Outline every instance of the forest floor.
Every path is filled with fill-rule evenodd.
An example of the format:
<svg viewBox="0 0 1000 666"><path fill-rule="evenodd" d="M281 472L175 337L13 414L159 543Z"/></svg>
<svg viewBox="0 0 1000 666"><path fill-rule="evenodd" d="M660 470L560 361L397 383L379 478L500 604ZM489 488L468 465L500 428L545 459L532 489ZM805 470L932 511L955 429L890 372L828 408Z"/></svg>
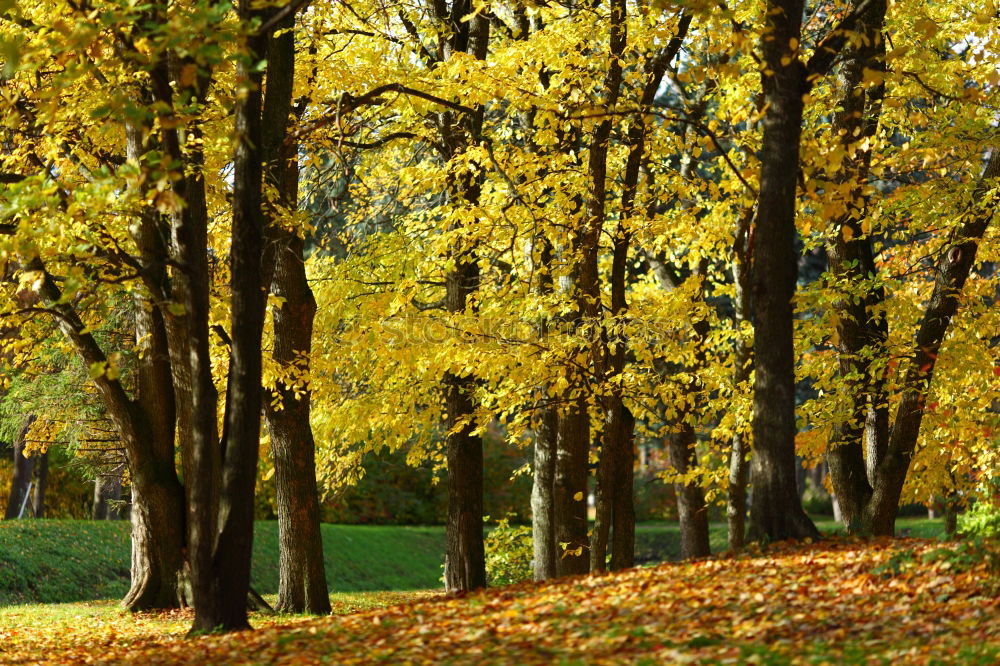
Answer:
<svg viewBox="0 0 1000 666"><path fill-rule="evenodd" d="M254 616L255 631L185 640L189 612L124 617L107 605L23 606L0 611L0 663L335 663L769 663L915 663L999 663L1000 654L1000 546L913 539L864 540L837 538L813 544L776 544L766 549L603 575L572 578L545 584L520 584L452 599L430 592L382 593L336 599L339 615L322 618Z"/></svg>

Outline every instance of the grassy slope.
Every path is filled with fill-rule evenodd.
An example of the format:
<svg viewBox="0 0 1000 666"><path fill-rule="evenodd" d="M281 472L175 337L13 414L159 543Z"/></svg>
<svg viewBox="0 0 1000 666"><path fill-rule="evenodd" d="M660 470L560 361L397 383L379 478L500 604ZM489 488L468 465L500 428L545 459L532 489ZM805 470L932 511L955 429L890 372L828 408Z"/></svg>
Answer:
<svg viewBox="0 0 1000 666"><path fill-rule="evenodd" d="M128 589L130 556L129 525L123 522L56 520L31 521L0 521L0 604L61 602L122 597ZM440 565L444 539L442 527L399 527L323 525L324 550L331 591L406 590L438 587L441 575ZM252 578L256 589L263 594L276 593L278 584L277 524L273 522L258 522L255 537Z"/></svg>
<svg viewBox="0 0 1000 666"><path fill-rule="evenodd" d="M636 539L636 560L643 563L677 560L680 556L680 535L678 523L673 522L649 522L638 525ZM943 522L939 519L932 520L920 518L901 518L896 521L897 533L901 536L932 538L939 538L943 536ZM720 553L727 549L726 524L713 522L710 526L710 545L712 553ZM824 535L844 534L844 527L830 517L822 516L813 516L817 526Z"/></svg>
<svg viewBox="0 0 1000 666"><path fill-rule="evenodd" d="M127 590L130 558L127 523L119 522L45 520L47 521L0 521L0 605L19 603L51 603L122 597ZM444 540L443 527L357 526L323 525L324 549L330 590L341 592L426 589L439 588ZM277 524L273 522L258 522L254 547L253 584L261 594L275 594L278 584ZM679 555L679 531L676 523L649 523L638 526L637 553L640 563L676 559ZM914 536L940 536L941 521L902 519L897 522L899 532ZM711 545L714 553L726 550L725 525L711 525ZM829 520L817 522L824 533L837 531L839 526Z"/></svg>

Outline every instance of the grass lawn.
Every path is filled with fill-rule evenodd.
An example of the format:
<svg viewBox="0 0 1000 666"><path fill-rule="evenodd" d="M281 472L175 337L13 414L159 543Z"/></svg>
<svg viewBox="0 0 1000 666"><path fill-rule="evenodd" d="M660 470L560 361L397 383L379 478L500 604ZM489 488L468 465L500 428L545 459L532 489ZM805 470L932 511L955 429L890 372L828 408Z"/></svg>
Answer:
<svg viewBox="0 0 1000 666"><path fill-rule="evenodd" d="M680 531L677 522L647 522L638 525L636 535L636 558L639 563L654 563L680 559ZM913 518L900 518L896 520L897 534L903 536L930 538L940 538L944 536L943 521L939 519ZM710 545L712 553L720 553L727 549L727 529L725 523L710 523ZM829 516L812 516L821 534L828 535L844 535L844 527Z"/></svg>
<svg viewBox="0 0 1000 666"><path fill-rule="evenodd" d="M121 521L50 520L0 521L0 605L28 603L55 603L123 597L128 590L130 558L129 523ZM332 591L343 592L428 589L440 586L444 531L442 527L370 526L326 525L322 526L328 583ZM262 520L256 524L252 577L253 585L263 595L276 594L278 586L278 556L277 523Z"/></svg>
<svg viewBox="0 0 1000 666"><path fill-rule="evenodd" d="M128 590L130 553L129 525L124 521L24 520L0 522L0 604L51 603L121 598ZM436 589L441 587L444 535L444 527L322 525L328 582L331 591L343 593L368 591ZM254 588L265 596L278 592L278 546L276 521L261 521L256 524L252 576ZM637 562L647 564L677 559L680 553L679 529L676 523L654 522L638 525L636 540ZM909 518L897 520L898 533L932 538L942 534L941 521ZM711 526L711 551L720 553L726 549L726 525L714 522ZM842 532L842 527L830 519L819 519L817 523L823 533Z"/></svg>

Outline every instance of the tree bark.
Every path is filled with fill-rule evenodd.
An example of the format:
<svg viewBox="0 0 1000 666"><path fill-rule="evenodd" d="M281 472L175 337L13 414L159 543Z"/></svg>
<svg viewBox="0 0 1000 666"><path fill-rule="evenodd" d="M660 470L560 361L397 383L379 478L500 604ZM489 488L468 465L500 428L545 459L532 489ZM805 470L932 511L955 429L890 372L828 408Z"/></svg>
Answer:
<svg viewBox="0 0 1000 666"><path fill-rule="evenodd" d="M681 555L684 559L710 556L708 513L703 488L696 482L675 482L681 537ZM697 463L696 448L696 435L694 427L689 423L680 423L680 431L667 437L667 446L669 461L677 474L684 475Z"/></svg>
<svg viewBox="0 0 1000 666"><path fill-rule="evenodd" d="M35 466L35 481L32 493L31 505L32 511L32 516L37 519L43 518L45 509L45 496L47 488L48 476L48 466L49 460L47 451L38 454L38 461Z"/></svg>
<svg viewBox="0 0 1000 666"><path fill-rule="evenodd" d="M486 586L485 550L483 540L483 452L481 436L475 434L475 379L473 375L447 372L442 381L446 407L448 487L449 495L446 535L445 585L448 593L461 593ZM448 15L439 7L438 19L451 25L453 32L445 59L458 52L464 52L479 60L487 59L490 29L489 20L479 13L468 20L463 18L471 8L471 2L455 0ZM449 313L462 314L475 305L470 299L478 288L480 277L475 245L460 241L449 251L456 267L447 273L445 306ZM466 151L472 143L479 140L483 123L483 109L479 108L455 121L451 112L443 113L441 125L447 159L451 159ZM478 204L482 179L473 164L469 169L455 175L448 187L452 205L471 206Z"/></svg>
<svg viewBox="0 0 1000 666"><path fill-rule="evenodd" d="M238 95L234 113L237 142L234 156L233 199L230 264L231 348L222 455L222 486L218 498L218 533L213 537L210 558L196 561L193 567L195 603L195 617L191 632L240 630L248 628L247 607L250 579L250 560L253 540L254 496L260 440L262 397L262 338L266 301L262 277L264 248L263 189L262 74L255 66L266 57L267 36L255 33L246 38L248 54L237 65L237 83L249 87L245 94ZM204 507L215 496L212 489L206 488L200 470L193 501ZM264 18L267 14L251 8L250 0L241 0L238 11L240 18L248 24L254 18ZM213 472L213 466L208 464L204 472Z"/></svg>
<svg viewBox="0 0 1000 666"><path fill-rule="evenodd" d="M766 107L761 158L761 170L754 256L753 298L755 309L755 370L752 474L753 488L750 515L750 538L772 540L819 536L818 530L802 509L795 485L795 393L793 329L793 299L797 275L795 214L799 153L806 71L796 51L801 37L802 0L771 0L767 3L765 32L761 44L765 63L762 79Z"/></svg>
<svg viewBox="0 0 1000 666"><path fill-rule="evenodd" d="M608 345L601 318L601 290L598 266L600 235L604 227L606 212L608 157L613 122L610 113L597 125L590 139L587 166L590 188L586 201L586 217L582 228L574 239L574 250L578 256L574 267L576 311L580 321L577 328L589 342L593 370L597 386L605 383L608 373L613 371L608 362ZM616 476L613 468L619 463L613 459L614 452L620 448L619 442L610 441L617 433L604 432L602 437L605 443L601 453L603 471L599 469L596 499L597 522L592 543L586 543L586 526L584 522L584 542L580 547L584 561L599 570L603 570L614 491L609 485ZM602 88L604 107L611 112L620 97L623 78L622 58L627 41L627 3L623 0L614 0L611 4L607 70ZM600 396L606 423L620 417L621 395ZM576 391L586 391L583 373L575 372L570 375L578 381L569 385ZM619 263L624 262L628 242L619 234L615 246L625 245ZM583 463L583 497L586 497L586 462ZM590 445L588 441L572 445L578 451ZM581 432L576 428L568 428L566 434ZM566 478L576 478L579 472L574 472ZM581 460L586 461L588 454L585 450Z"/></svg>
<svg viewBox="0 0 1000 666"><path fill-rule="evenodd" d="M616 571L633 567L635 563L635 528L634 481L634 440L635 420L630 410L622 406L609 429L616 434L616 441L619 448L614 455L618 461L613 470L612 486L616 489L611 505L612 513L611 569Z"/></svg>
<svg viewBox="0 0 1000 666"><path fill-rule="evenodd" d="M98 475L95 480L94 499L92 510L92 520L119 520L121 511L111 503L121 501L122 487L120 477L109 475Z"/></svg>
<svg viewBox="0 0 1000 666"><path fill-rule="evenodd" d="M837 494L842 517L849 533L861 532L863 511L871 496L874 471L884 455L888 434L888 415L885 368L888 328L882 306L885 300L884 288L878 287L862 294L853 293L849 285L848 292L836 301L839 373L849 390L850 412L846 420L833 427L827 453L833 485ZM885 43L882 35L886 2L877 2L858 26L864 38L859 44L846 49L840 77L843 90L841 108L835 116L832 131L841 141L849 155L836 179L850 186L845 212L832 224L839 233L826 245L830 269L839 282L856 285L877 274L872 238L861 228L867 200L864 188L869 179L871 150L856 148L861 142L873 138L879 123L884 84L867 88L864 83L864 70L885 71Z"/></svg>
<svg viewBox="0 0 1000 666"><path fill-rule="evenodd" d="M448 487L448 514L446 532L445 586L448 593L462 593L487 586L483 536L483 453L481 436L472 434L476 424L468 418L474 413L474 400L470 392L473 387L467 378L449 375L445 378L448 434L447 447Z"/></svg>
<svg viewBox="0 0 1000 666"><path fill-rule="evenodd" d="M1000 175L1000 150L994 148L984 171L973 193L969 208L962 217L962 221L953 232L935 267L935 285L915 337L912 354L907 357L902 392L895 414L885 456L877 465L872 495L862 514L862 529L867 533L890 536L894 534L894 526L900 497L919 434L927 395L930 389L940 348L952 320L958 309L960 294L974 264L979 242L993 218L996 202L995 195L990 196Z"/></svg>
<svg viewBox="0 0 1000 666"><path fill-rule="evenodd" d="M586 574L589 569L587 506L587 487L590 426L586 396L580 396L575 398L570 397L568 406L559 416L553 489L553 502L555 510L556 571L559 576Z"/></svg>
<svg viewBox="0 0 1000 666"><path fill-rule="evenodd" d="M319 503L315 466L315 449L309 417L311 396L308 386L292 386L279 382L280 405L267 402L267 421L273 452L277 493L279 533L279 596L276 608L282 612L330 613L319 516ZM302 239L296 236L285 239L287 243L278 252L272 292L286 300L273 310L274 330L274 358L282 366L308 370L300 365L310 356L312 324L316 309L315 301L307 283L302 254Z"/></svg>
<svg viewBox="0 0 1000 666"><path fill-rule="evenodd" d="M267 207L272 216L268 223L268 236L276 247L270 290L283 301L272 309L274 337L273 357L279 366L294 379L290 382L279 380L276 385L279 403L264 401L275 469L279 536L279 589L276 609L283 612L327 614L331 611L324 561L315 465L315 446L310 421L311 399L308 377L316 303L306 277L302 237L281 228L273 207ZM269 41L266 95L263 104L263 135L266 178L278 191L281 205L285 210L296 211L298 200L297 145L287 143L287 126L292 104L295 58L294 14L277 26L283 33Z"/></svg>
<svg viewBox="0 0 1000 666"><path fill-rule="evenodd" d="M28 415L25 420L13 444L13 457L14 463L12 481L5 512L5 520L17 519L22 516L22 510L27 511L27 506L29 491L32 481L36 460L35 456L25 457L26 438L31 426L35 419L35 415Z"/></svg>
<svg viewBox="0 0 1000 666"><path fill-rule="evenodd" d="M137 359L135 408L148 431L142 449L131 451L126 447L127 466L131 472L132 569L131 588L122 603L130 611L175 607L189 602L180 591L187 541L186 534L184 490L177 475L175 463L175 440L179 416L167 329L167 322L160 309L166 299L168 281L166 269L168 223L150 211L143 211L132 231L142 265L145 292L137 292L133 302ZM141 165L145 147L143 129L129 122L126 126L126 157L132 164ZM105 508L107 518L117 518L118 510ZM120 498L122 479L118 476L115 484Z"/></svg>
<svg viewBox="0 0 1000 666"><path fill-rule="evenodd" d="M533 466L533 482L531 498L533 550L533 577L536 582L556 577L558 552L555 531L554 498L554 484L557 436L559 419L557 410L551 407L542 407L537 415L538 423L535 429Z"/></svg>
<svg viewBox="0 0 1000 666"><path fill-rule="evenodd" d="M733 267L734 279L734 320L738 333L734 354L733 385L736 391L749 382L753 367L753 345L741 332L743 323L751 321L751 285L749 236L754 214L753 209L749 209L740 219L735 238ZM731 442L727 502L727 523L728 545L731 550L738 550L745 545L745 526L747 506L748 463L749 443L745 435L740 429L741 424L737 421Z"/></svg>

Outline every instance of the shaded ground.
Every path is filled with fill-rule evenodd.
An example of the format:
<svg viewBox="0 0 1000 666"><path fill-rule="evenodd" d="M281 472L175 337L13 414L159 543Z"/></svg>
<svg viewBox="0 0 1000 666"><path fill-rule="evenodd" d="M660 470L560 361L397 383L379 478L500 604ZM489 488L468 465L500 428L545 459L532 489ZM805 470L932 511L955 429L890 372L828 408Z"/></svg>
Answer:
<svg viewBox="0 0 1000 666"><path fill-rule="evenodd" d="M0 521L0 605L28 603L55 603L123 597L128 590L130 571L130 525L123 521L57 520ZM426 589L439 586L442 573L444 531L442 527L375 526L326 525L322 526L328 583L331 589L341 592L360 591ZM278 555L277 524L273 521L258 521L255 527L252 579L254 587L263 594L276 593L278 588Z"/></svg>
<svg viewBox="0 0 1000 666"><path fill-rule="evenodd" d="M0 661L31 662L43 651L48 660L66 663L547 663L956 663L994 664L1000 661L1000 551L915 539L865 541L841 540L795 546L779 545L766 551L632 570L615 575L574 578L551 584L510 586L455 600L440 596L411 603L326 618L257 620L258 631L183 641L184 619L140 618L140 622L165 623L159 633L152 625L136 634L133 619L118 616L59 642L56 631L0 630Z"/></svg>

